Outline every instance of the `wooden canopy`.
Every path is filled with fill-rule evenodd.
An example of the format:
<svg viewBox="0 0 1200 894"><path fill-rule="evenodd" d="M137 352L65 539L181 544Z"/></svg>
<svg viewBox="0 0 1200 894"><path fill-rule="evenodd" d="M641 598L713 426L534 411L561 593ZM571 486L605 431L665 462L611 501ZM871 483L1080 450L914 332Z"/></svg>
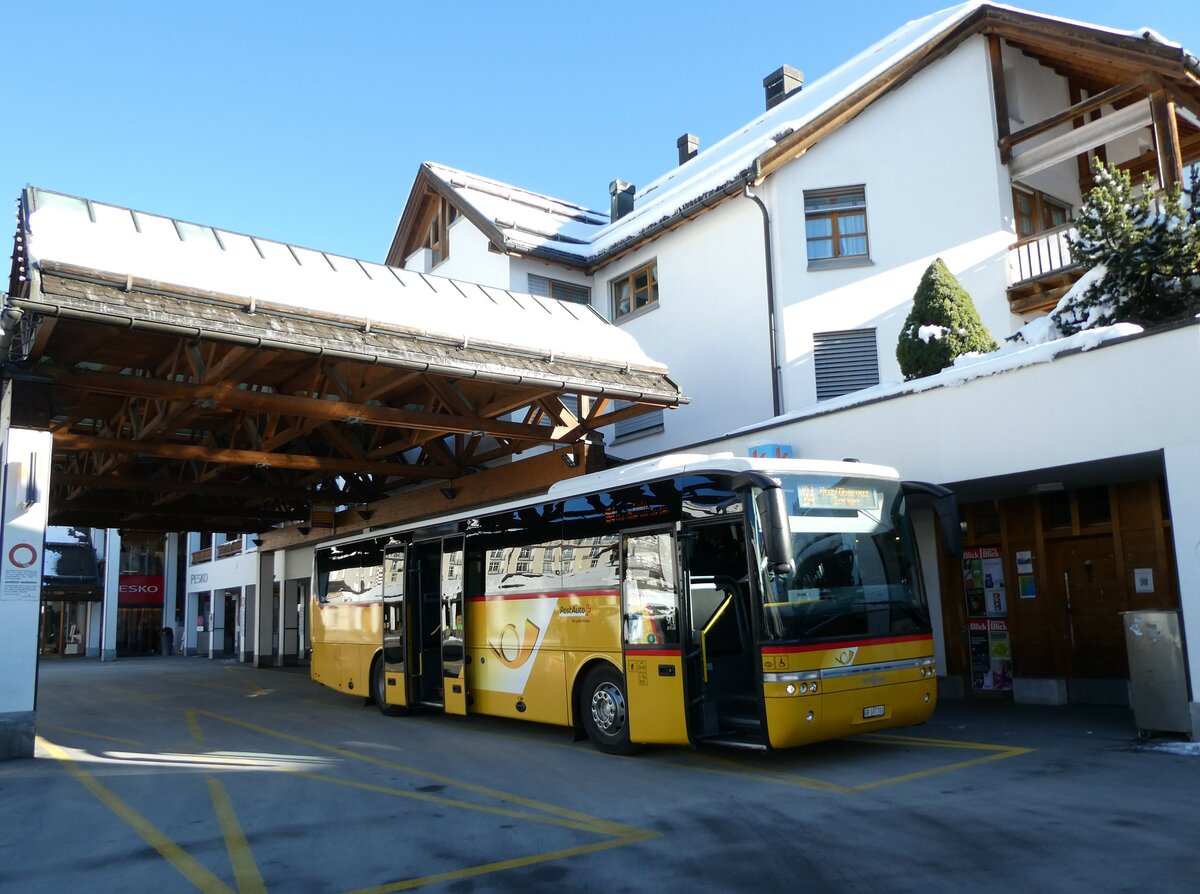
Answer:
<svg viewBox="0 0 1200 894"><path fill-rule="evenodd" d="M28 189L22 200L12 278L3 316L6 371L33 400L54 438L50 524L141 530L259 532L283 523L309 524L315 510L365 506L414 485L437 481L452 496L455 482L534 447L572 448L568 463L587 462L585 445L601 445L598 428L654 408L674 406L684 400L663 370L602 359L578 359L570 344L548 354L473 340L466 329L457 337L197 288L195 282L166 282L132 275L121 265L78 264L60 246L54 258L38 256L38 227L28 221L44 192ZM421 299L435 302L445 280ZM475 285L450 284L464 294ZM140 234L147 222L133 214Z"/></svg>

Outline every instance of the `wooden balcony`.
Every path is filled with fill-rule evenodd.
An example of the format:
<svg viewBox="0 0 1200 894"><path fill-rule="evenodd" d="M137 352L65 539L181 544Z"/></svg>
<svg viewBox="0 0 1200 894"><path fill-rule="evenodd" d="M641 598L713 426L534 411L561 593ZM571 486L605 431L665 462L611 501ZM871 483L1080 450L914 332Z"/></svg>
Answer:
<svg viewBox="0 0 1200 894"><path fill-rule="evenodd" d="M204 548L190 552L190 564L195 565L207 562L212 559L212 553L211 548Z"/></svg>
<svg viewBox="0 0 1200 894"><path fill-rule="evenodd" d="M217 547L217 558L222 559L242 554L243 546L243 542L240 537L239 539L221 544Z"/></svg>
<svg viewBox="0 0 1200 894"><path fill-rule="evenodd" d="M1081 276L1082 272L1072 257L1067 238L1075 232L1072 222L1018 240L1010 249L1008 259L1010 284L1007 291L1011 312L1018 313L1052 310L1059 300Z"/></svg>

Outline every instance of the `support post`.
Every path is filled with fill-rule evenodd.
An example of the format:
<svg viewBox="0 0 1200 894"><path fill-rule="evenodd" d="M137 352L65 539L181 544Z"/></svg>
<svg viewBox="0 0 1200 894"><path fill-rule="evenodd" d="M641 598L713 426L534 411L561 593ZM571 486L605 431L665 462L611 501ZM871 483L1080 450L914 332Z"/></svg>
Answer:
<svg viewBox="0 0 1200 894"><path fill-rule="evenodd" d="M183 648L182 631L177 623L179 590L180 534L170 532L166 537L164 564L164 583L162 627L173 630L172 642L173 646L181 655Z"/></svg>
<svg viewBox="0 0 1200 894"><path fill-rule="evenodd" d="M33 756L36 710L38 632L45 532L47 520L52 438L49 430L21 427L21 412L13 413L14 390L22 383L6 381L0 407L0 508L2 516L0 530L0 760Z"/></svg>
<svg viewBox="0 0 1200 894"><path fill-rule="evenodd" d="M101 624L101 661L114 661L117 657L116 645L118 612L121 540L119 529L111 528L105 532L105 572L103 606Z"/></svg>
<svg viewBox="0 0 1200 894"><path fill-rule="evenodd" d="M1175 107L1175 103L1165 89L1157 89L1151 95L1151 108L1160 187L1164 190L1168 190L1183 182L1183 169Z"/></svg>
<svg viewBox="0 0 1200 894"><path fill-rule="evenodd" d="M273 588L275 567L275 551L260 551L257 554L256 591L258 595L254 614L255 622L254 626L255 644L254 667L273 667L272 645L273 635L273 600L270 596Z"/></svg>

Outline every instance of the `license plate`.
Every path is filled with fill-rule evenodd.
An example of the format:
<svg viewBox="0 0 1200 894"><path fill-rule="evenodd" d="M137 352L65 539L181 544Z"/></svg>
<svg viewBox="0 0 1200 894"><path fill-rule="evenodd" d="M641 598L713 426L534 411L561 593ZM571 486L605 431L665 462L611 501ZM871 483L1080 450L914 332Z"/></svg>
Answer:
<svg viewBox="0 0 1200 894"><path fill-rule="evenodd" d="M862 717L866 719L885 716L885 705L878 705L864 708Z"/></svg>

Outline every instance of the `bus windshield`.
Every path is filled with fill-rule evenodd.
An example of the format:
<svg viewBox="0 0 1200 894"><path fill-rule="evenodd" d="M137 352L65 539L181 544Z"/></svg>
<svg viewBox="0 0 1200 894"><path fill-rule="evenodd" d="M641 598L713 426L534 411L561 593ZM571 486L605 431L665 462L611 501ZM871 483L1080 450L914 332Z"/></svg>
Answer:
<svg viewBox="0 0 1200 894"><path fill-rule="evenodd" d="M926 633L931 630L928 608L920 580L911 529L899 481L812 475L777 476L786 497L795 571L780 575L762 563L765 579L762 621L764 639L780 641L819 641Z"/></svg>

